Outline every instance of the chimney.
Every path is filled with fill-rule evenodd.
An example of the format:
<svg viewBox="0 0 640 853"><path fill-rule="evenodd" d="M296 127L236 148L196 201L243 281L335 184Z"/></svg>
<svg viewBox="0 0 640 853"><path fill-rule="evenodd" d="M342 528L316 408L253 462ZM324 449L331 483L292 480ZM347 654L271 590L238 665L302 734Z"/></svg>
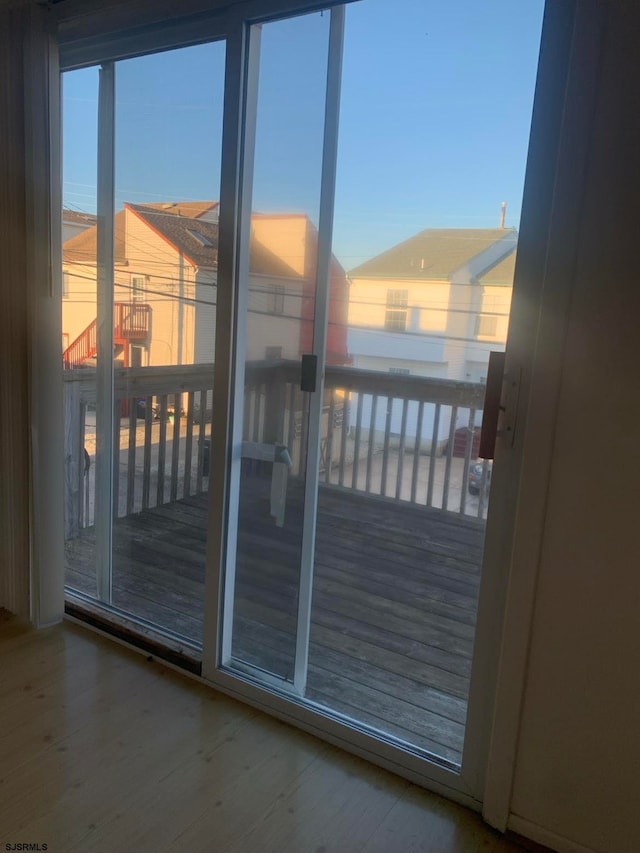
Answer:
<svg viewBox="0 0 640 853"><path fill-rule="evenodd" d="M501 204L500 223L499 228L504 231L505 228L505 222L506 214L507 202L503 201Z"/></svg>

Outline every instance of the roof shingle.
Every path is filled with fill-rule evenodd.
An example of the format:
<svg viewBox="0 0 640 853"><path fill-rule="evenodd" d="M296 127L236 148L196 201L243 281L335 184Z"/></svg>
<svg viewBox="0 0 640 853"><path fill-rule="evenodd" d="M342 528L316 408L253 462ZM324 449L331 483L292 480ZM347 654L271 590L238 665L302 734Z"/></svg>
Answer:
<svg viewBox="0 0 640 853"><path fill-rule="evenodd" d="M163 204L153 204L145 205L126 203L125 210L119 211L114 218L115 264L122 264L129 260L126 244L126 210L132 211L195 266L217 270L219 229L217 223L207 221L199 217L218 204L214 202L186 202L173 204L170 208ZM289 265L254 238L251 242L250 259L250 271L255 274L281 278L300 277ZM97 225L67 240L63 246L63 260L67 263L95 264L97 256ZM196 215L187 215L187 210Z"/></svg>
<svg viewBox="0 0 640 853"><path fill-rule="evenodd" d="M143 205L126 204L127 208L131 209L196 266L216 269L218 264L219 224L176 214L168 213L166 209L162 210ZM298 277L296 272L281 259L256 240L252 238L250 250L250 271L255 274L277 277Z"/></svg>
<svg viewBox="0 0 640 853"><path fill-rule="evenodd" d="M513 284L515 270L516 252L514 251L480 277L479 282L483 285L512 286Z"/></svg>
<svg viewBox="0 0 640 853"><path fill-rule="evenodd" d="M96 223L97 218L94 214L63 208L63 221L67 223L71 223L85 225L89 227Z"/></svg>
<svg viewBox="0 0 640 853"><path fill-rule="evenodd" d="M446 280L457 269L495 242L504 238L509 232L504 229L427 229L399 244L357 266L348 273L351 278L386 278L393 279Z"/></svg>
<svg viewBox="0 0 640 853"><path fill-rule="evenodd" d="M97 224L66 240L63 245L63 261L68 263L95 264L97 257ZM115 263L125 263L125 211L119 211L114 218L114 241Z"/></svg>
<svg viewBox="0 0 640 853"><path fill-rule="evenodd" d="M171 214L193 218L198 218L202 216L206 213L219 207L219 203L210 201L183 201L179 202L142 203L137 206L153 209Z"/></svg>

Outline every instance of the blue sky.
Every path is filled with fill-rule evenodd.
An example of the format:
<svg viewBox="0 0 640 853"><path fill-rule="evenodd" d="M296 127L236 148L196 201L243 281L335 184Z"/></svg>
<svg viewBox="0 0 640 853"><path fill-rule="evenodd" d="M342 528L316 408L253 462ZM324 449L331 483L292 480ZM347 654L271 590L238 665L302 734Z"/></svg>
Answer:
<svg viewBox="0 0 640 853"><path fill-rule="evenodd" d="M542 1L450 0L446 3L423 0L365 0L347 6L333 250L347 269L427 227L494 227L498 222L501 201L508 201L507 224L518 226L542 16ZM219 184L224 61L224 43L214 43L117 63L116 203L218 198ZM319 13L263 26L254 187L254 210L302 210L317 219L329 16ZM85 69L64 75L64 200L71 207L95 212L97 69Z"/></svg>

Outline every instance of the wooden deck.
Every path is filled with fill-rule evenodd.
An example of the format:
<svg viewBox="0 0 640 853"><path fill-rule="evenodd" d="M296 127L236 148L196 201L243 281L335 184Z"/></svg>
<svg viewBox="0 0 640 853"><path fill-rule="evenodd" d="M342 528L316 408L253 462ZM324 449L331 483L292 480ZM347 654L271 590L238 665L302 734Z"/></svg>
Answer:
<svg viewBox="0 0 640 853"><path fill-rule="evenodd" d="M482 550L483 524L474 519L324 485L320 490L307 698L457 764L461 757ZM233 641L233 656L290 679L294 656L302 513L301 490L291 483L288 493L285 526L278 529L270 515L264 482L242 480ZM117 520L114 531L114 605L198 642L202 634L206 504L205 497L193 497ZM92 528L67 543L67 585L95 596L94 540Z"/></svg>

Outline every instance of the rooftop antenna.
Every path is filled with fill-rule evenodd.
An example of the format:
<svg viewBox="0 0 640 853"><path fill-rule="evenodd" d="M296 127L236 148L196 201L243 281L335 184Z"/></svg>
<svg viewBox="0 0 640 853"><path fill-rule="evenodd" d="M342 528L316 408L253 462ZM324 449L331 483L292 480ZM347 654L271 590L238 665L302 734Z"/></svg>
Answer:
<svg viewBox="0 0 640 853"><path fill-rule="evenodd" d="M504 231L505 228L505 222L506 214L507 202L503 201L501 204L500 223L499 228Z"/></svg>

